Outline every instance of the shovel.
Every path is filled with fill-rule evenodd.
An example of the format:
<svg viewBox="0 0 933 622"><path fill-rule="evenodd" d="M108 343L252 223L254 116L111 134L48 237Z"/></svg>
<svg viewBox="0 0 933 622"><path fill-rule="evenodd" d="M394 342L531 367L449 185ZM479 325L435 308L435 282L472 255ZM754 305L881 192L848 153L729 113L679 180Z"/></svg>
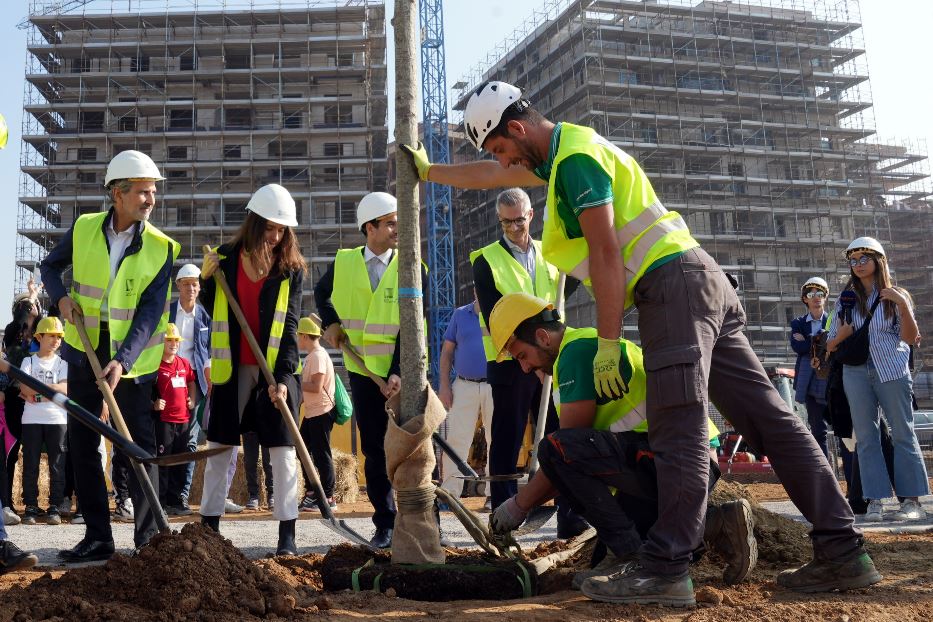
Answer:
<svg viewBox="0 0 933 622"><path fill-rule="evenodd" d="M324 519L324 524L348 540L374 551L374 547L343 520L337 520L327 501L319 476L286 401L279 396L274 402L281 414L295 446L300 461L317 495L317 505ZM230 289L222 270L218 267L213 276L217 284L225 295L229 307L235 316L265 379L269 386L276 387L277 383L237 301L233 297ZM209 246L204 246L204 253L213 252Z"/></svg>
<svg viewBox="0 0 933 622"><path fill-rule="evenodd" d="M74 323L95 377L98 388L102 394L118 431L126 439L133 440L109 384L103 376L102 369L94 348L87 333L81 314L76 312L73 316ZM153 513L160 532L165 533L171 533L167 517L160 503L158 496L147 471L139 461L131 461L134 472Z"/></svg>

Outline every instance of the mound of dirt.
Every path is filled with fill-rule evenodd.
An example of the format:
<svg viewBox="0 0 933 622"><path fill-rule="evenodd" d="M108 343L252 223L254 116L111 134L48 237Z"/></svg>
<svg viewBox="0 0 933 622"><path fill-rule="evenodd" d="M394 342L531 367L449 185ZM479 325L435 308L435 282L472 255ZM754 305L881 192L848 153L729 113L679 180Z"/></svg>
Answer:
<svg viewBox="0 0 933 622"><path fill-rule="evenodd" d="M48 573L25 588L14 587L4 596L0 620L114 620L150 621L199 620L207 621L260 619L272 614L282 618L294 618L314 608L315 591L300 587L301 580L284 581L280 572L270 572L267 564L257 564L250 561L226 539L199 524L189 523L179 533L158 535L135 556L115 555L106 565L74 569L54 580Z"/></svg>

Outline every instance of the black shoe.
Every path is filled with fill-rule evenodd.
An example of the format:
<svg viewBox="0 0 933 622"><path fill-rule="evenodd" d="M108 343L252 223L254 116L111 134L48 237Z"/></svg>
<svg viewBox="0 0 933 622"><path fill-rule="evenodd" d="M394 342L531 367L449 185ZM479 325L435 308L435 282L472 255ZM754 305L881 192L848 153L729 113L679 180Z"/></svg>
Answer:
<svg viewBox="0 0 933 622"><path fill-rule="evenodd" d="M590 526L587 521L578 515L572 513L565 515L558 511L557 524L557 535L558 539L569 539L578 536L587 530Z"/></svg>
<svg viewBox="0 0 933 622"><path fill-rule="evenodd" d="M30 568L36 565L38 561L37 556L23 551L12 542L7 540L0 540L0 575L17 570L21 570Z"/></svg>
<svg viewBox="0 0 933 622"><path fill-rule="evenodd" d="M279 528L278 543L276 553L277 556L288 555L298 555L297 547L295 543L295 539L296 519L279 521Z"/></svg>
<svg viewBox="0 0 933 622"><path fill-rule="evenodd" d="M377 528L370 542L373 547L381 549L386 549L391 548L393 532L393 528Z"/></svg>
<svg viewBox="0 0 933 622"><path fill-rule="evenodd" d="M220 516L202 516L201 521L202 524L216 532L219 533Z"/></svg>
<svg viewBox="0 0 933 622"><path fill-rule="evenodd" d="M78 543L73 549L60 551L57 556L66 563L77 563L106 560L111 558L115 551L114 541L98 541L85 539Z"/></svg>

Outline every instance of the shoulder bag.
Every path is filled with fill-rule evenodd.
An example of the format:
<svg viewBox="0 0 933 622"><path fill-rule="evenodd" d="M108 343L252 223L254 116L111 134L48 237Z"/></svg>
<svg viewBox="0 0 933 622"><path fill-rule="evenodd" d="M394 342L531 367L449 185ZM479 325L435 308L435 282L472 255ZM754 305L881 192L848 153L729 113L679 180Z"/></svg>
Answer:
<svg viewBox="0 0 933 622"><path fill-rule="evenodd" d="M839 345L834 353L835 360L845 365L854 366L864 365L867 361L869 356L869 327L875 311L881 300L880 294L871 306L865 319L861 327L841 343Z"/></svg>

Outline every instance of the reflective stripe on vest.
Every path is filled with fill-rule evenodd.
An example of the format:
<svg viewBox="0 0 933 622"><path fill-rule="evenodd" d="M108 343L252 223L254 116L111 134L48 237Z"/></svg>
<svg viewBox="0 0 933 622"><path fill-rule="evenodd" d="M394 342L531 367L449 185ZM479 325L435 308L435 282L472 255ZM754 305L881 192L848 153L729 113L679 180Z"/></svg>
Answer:
<svg viewBox="0 0 933 622"><path fill-rule="evenodd" d="M180 245L148 222L142 223L141 246L138 252L124 256L111 284L109 252L103 227L110 212L82 215L74 222L72 259L73 281L70 296L81 306L88 335L93 346L97 348L100 338L101 312L104 293L107 292L107 318L110 337L109 349L111 357L115 356L130 330L141 296L164 267L170 248L173 260L179 255ZM156 373L162 358L164 333L168 322L170 287L166 293L166 302L156 328L131 369L122 376L127 378ZM84 349L75 327L70 323L65 326L64 341L82 353Z"/></svg>
<svg viewBox="0 0 933 622"><path fill-rule="evenodd" d="M634 287L649 267L659 259L699 246L698 242L692 237L684 220L677 212L670 212L660 203L650 182L637 162L630 156L591 129L563 122L549 183L543 233L544 258L562 271L575 276L590 288L589 247L584 237L569 239L557 211L556 176L559 163L569 156L579 153L587 154L604 169L612 180L614 220L626 275L625 308L632 304Z"/></svg>
<svg viewBox="0 0 933 622"><path fill-rule="evenodd" d="M221 385L231 380L233 367L229 317L229 306L224 292L219 287L215 293L211 326L211 383ZM279 286L265 358L270 370L274 371L281 344L281 340L284 333L290 289L290 278L284 278Z"/></svg>
<svg viewBox="0 0 933 622"><path fill-rule="evenodd" d="M520 292L532 294L552 303L556 303L559 272L556 267L545 261L541 241L531 240L535 248L535 278L533 283L528 271L498 241L475 251L470 254L471 265L481 255L485 258L490 268L497 291L503 295ZM479 319L483 340L483 345L487 362L495 361L497 353L493 345L483 314L480 314Z"/></svg>

